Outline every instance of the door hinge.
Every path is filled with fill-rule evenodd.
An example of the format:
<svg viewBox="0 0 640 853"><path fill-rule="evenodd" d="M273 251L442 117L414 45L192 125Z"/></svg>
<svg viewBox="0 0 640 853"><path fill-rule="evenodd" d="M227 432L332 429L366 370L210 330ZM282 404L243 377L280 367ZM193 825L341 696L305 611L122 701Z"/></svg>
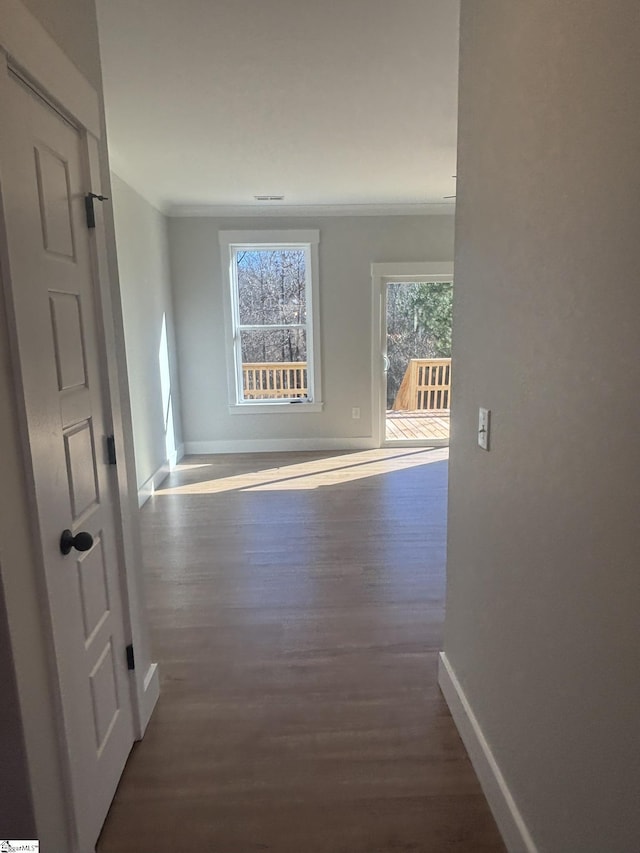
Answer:
<svg viewBox="0 0 640 853"><path fill-rule="evenodd" d="M94 229L96 225L94 206L94 200L103 201L109 200L108 197L90 192L85 195L85 208L87 228L90 229Z"/></svg>
<svg viewBox="0 0 640 853"><path fill-rule="evenodd" d="M107 455L107 460L109 465L115 465L117 464L115 443L115 439L114 435L110 435L106 437Z"/></svg>
<svg viewBox="0 0 640 853"><path fill-rule="evenodd" d="M126 652L127 664L128 670L134 670L135 666L134 649L132 644L129 644L126 648Z"/></svg>

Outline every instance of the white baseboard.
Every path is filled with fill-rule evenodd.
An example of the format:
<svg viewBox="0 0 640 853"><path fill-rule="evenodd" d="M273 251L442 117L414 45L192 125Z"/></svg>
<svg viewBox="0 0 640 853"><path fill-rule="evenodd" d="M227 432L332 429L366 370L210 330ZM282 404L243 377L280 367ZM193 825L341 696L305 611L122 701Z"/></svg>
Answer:
<svg viewBox="0 0 640 853"><path fill-rule="evenodd" d="M185 444L180 444L170 456L144 484L138 489L138 504L140 509L154 493L157 488L161 485L172 470L174 470L185 454Z"/></svg>
<svg viewBox="0 0 640 853"><path fill-rule="evenodd" d="M174 470L179 463L183 457L185 452L184 444L180 444L172 454L171 453L168 460L169 470Z"/></svg>
<svg viewBox="0 0 640 853"><path fill-rule="evenodd" d="M160 692L158 663L151 663L148 669L143 682L143 691L140 706L140 738L144 735L154 709L159 697Z"/></svg>
<svg viewBox="0 0 640 853"><path fill-rule="evenodd" d="M376 446L373 437L365 437L336 439L330 438L263 439L204 441L184 442L184 452L188 455L234 453L249 453L306 450L312 451L335 450L363 450L372 449Z"/></svg>
<svg viewBox="0 0 640 853"><path fill-rule="evenodd" d="M170 472L170 464L168 459L163 464L138 490L138 504L140 509L154 493L155 491L166 478Z"/></svg>
<svg viewBox="0 0 640 853"><path fill-rule="evenodd" d="M470 759L509 853L537 853L537 848L528 830L477 719L444 652L439 655L438 681Z"/></svg>

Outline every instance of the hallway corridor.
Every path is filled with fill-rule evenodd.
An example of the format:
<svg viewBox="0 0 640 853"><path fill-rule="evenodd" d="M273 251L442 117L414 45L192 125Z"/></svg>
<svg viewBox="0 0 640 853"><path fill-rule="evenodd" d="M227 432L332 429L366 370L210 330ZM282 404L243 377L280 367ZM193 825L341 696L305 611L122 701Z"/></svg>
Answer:
<svg viewBox="0 0 640 853"><path fill-rule="evenodd" d="M141 511L154 657L160 664L162 692L144 741L134 747L98 845L99 853L443 853L497 853L505 850L437 684L437 656L443 638L447 449L390 448L366 452L253 454L186 458Z"/></svg>

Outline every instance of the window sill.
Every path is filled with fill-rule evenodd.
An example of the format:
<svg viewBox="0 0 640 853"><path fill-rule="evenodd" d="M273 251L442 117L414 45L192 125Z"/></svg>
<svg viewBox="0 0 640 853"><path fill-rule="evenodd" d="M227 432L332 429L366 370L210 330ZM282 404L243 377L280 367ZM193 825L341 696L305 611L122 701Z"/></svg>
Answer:
<svg viewBox="0 0 640 853"><path fill-rule="evenodd" d="M297 403L283 402L261 403L251 402L234 404L229 406L229 415L282 414L320 413L323 409L323 402L317 402Z"/></svg>

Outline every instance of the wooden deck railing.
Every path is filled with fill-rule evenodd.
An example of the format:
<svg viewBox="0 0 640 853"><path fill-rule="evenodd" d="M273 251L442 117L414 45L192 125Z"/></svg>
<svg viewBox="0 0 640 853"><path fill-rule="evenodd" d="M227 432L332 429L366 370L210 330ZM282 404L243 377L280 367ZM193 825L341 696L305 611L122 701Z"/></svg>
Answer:
<svg viewBox="0 0 640 853"><path fill-rule="evenodd" d="M307 362L263 362L261 363L243 363L242 367L243 375L243 391L244 399L268 399L299 398L307 396Z"/></svg>
<svg viewBox="0 0 640 853"><path fill-rule="evenodd" d="M409 363L392 407L393 411L448 411L450 407L451 358L440 358L438 359L411 359Z"/></svg>

